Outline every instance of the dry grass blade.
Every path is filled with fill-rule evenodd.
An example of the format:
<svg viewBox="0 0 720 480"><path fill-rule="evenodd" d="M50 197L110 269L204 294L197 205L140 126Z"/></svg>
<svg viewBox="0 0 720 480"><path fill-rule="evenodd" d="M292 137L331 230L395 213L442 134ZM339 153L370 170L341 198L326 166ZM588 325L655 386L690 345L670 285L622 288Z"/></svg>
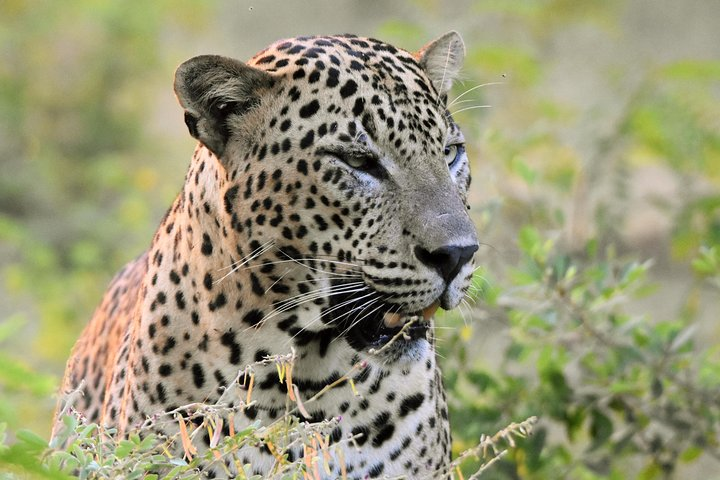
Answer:
<svg viewBox="0 0 720 480"><path fill-rule="evenodd" d="M491 436L482 435L479 443L475 446L462 452L449 466L446 471L448 472L459 471L460 466L469 458L474 458L482 460L482 463L478 470L471 475L467 480L475 480L493 464L506 454L509 449L500 447L502 443L511 448L515 446L515 441L513 437L524 438L532 434L534 426L537 422L538 418L534 416L518 423L514 422Z"/></svg>

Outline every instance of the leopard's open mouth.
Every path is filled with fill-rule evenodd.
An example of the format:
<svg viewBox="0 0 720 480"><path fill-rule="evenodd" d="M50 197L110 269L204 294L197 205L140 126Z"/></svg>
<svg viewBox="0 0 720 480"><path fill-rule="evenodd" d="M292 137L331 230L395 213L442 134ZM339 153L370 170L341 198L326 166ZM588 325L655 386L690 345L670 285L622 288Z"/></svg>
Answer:
<svg viewBox="0 0 720 480"><path fill-rule="evenodd" d="M381 349L391 343L401 345L405 345L422 339L426 339L431 325L432 317L439 307L440 302L436 301L422 310L410 312L399 311L399 305L378 301L374 302L371 307L366 307L367 303L360 299L355 301L351 298L340 295L332 298L331 303L323 320L326 323L335 325L339 335L343 336L354 349L359 350Z"/></svg>

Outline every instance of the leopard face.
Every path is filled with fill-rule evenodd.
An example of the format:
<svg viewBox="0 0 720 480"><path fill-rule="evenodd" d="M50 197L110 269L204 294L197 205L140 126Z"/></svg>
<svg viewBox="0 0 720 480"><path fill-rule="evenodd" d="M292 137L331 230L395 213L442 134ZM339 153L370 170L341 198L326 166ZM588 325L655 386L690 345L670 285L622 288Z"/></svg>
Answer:
<svg viewBox="0 0 720 480"><path fill-rule="evenodd" d="M305 316L292 327L315 332L333 325L357 348L378 347L408 319L427 316L439 305L446 309L456 307L468 288L478 238L467 214L466 196L470 178L463 134L446 109L446 95L464 54L460 38L450 34L415 55L375 40L346 36L301 38L278 42L254 57L247 65L220 57L198 57L179 67L175 89L185 109L189 130L221 160L229 176L224 193L227 219L238 235L234 242L259 247L269 239L290 259L312 263L317 272L329 272L327 276L312 275L313 290L332 292L319 317ZM413 327L413 337L424 337L427 324L424 318Z"/></svg>

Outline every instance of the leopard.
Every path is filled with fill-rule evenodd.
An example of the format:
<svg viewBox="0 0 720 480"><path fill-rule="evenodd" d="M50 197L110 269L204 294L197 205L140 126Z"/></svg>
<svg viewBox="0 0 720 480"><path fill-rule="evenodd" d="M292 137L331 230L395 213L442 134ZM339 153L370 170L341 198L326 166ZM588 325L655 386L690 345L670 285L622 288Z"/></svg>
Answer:
<svg viewBox="0 0 720 480"><path fill-rule="evenodd" d="M471 179L464 135L448 108L448 95L462 68L466 48L460 35L453 30L412 52L379 40L352 34L298 37L277 41L245 62L218 55L199 55L179 65L174 75L174 90L188 130L197 143L181 190L160 223L147 251L117 273L71 352L60 393L81 392L71 408L85 420L114 428L120 438L129 436L152 418L194 404L219 402L238 411L224 420L224 435L257 424L271 424L293 410L299 421L328 423L327 468L315 474L322 478L442 478L448 476L452 450L447 400L436 352L436 310L453 310L469 292L479 243L467 200ZM253 474L272 477L279 456L265 445L247 445L221 465L207 465L202 474L210 478L238 476L238 463L251 465ZM291 355L292 380L280 381L273 355ZM169 438L178 434L178 421L157 422L155 432ZM292 462L307 452L296 443L281 452ZM53 430L56 436L69 405L60 402ZM198 448L208 448L208 436L197 436ZM252 365L253 385L246 383L247 365ZM305 401L301 409L287 397ZM227 396L233 384L241 394Z"/></svg>

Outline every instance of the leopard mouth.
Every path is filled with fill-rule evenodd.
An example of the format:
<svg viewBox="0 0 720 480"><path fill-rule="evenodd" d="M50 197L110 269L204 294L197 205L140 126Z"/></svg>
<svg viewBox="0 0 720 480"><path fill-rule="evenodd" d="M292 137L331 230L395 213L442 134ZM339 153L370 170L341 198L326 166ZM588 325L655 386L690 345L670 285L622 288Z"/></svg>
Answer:
<svg viewBox="0 0 720 480"><path fill-rule="evenodd" d="M376 351L392 344L402 347L427 338L431 325L430 320L440 304L436 301L433 305L419 312L405 313L387 312L375 314L351 327L345 335L351 346L358 350L371 350Z"/></svg>
<svg viewBox="0 0 720 480"><path fill-rule="evenodd" d="M327 323L334 325L340 336L344 337L355 350L372 350L376 351L392 344L403 347L428 338L428 333L431 327L431 319L441 304L438 299L426 308L410 312L400 310L398 305L385 302L374 304L372 309L363 308L361 299L356 303L350 299L337 297L332 299L327 318L322 319Z"/></svg>

